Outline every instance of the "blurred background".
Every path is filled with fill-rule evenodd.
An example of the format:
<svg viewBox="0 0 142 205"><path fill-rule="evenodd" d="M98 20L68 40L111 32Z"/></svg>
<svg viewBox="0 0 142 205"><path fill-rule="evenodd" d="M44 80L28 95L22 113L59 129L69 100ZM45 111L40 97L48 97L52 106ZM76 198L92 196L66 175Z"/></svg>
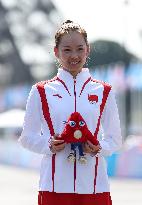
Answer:
<svg viewBox="0 0 142 205"><path fill-rule="evenodd" d="M112 183L112 189L115 205L127 204L129 196L118 199L116 193L122 192L124 196L123 189L116 188L120 186L127 189L134 184L142 188L142 96L142 11L142 0L87 0L89 1L73 0L68 1L60 0L0 0L0 169L6 179L11 172L13 177L20 173L18 180L22 176L35 176L36 180L40 165L41 156L28 151L24 149L18 144L17 140L21 133L24 116L27 97L32 85L39 81L52 78L57 72L56 60L53 53L54 43L54 34L62 22L68 19L72 20L82 25L87 30L91 51L86 66L88 66L93 77L110 83L114 88L119 111L123 140L123 146L121 150L110 157L106 158L108 165L108 174ZM135 196L131 202L137 202L136 204L142 204L142 198ZM25 194L25 204L28 205L28 198ZM0 197L0 203L2 201L6 204L3 198ZM34 196L29 204L33 204ZM8 180L7 182L6 189L8 192ZM22 201L19 197L17 204ZM16 205L16 200L12 203Z"/></svg>

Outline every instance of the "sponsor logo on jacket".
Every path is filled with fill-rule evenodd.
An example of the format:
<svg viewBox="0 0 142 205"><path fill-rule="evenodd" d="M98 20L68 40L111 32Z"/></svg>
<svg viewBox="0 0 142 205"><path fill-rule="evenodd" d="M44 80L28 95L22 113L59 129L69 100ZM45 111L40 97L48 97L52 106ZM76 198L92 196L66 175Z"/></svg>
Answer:
<svg viewBox="0 0 142 205"><path fill-rule="evenodd" d="M62 96L58 94L53 94L53 96L55 96L59 98L62 98Z"/></svg>

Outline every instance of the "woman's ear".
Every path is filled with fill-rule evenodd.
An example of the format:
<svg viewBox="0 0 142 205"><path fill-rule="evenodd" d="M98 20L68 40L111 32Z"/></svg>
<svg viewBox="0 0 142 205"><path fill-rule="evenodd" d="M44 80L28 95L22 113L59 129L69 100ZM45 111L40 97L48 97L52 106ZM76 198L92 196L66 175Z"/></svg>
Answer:
<svg viewBox="0 0 142 205"><path fill-rule="evenodd" d="M89 56L90 52L90 45L87 45L87 56Z"/></svg>
<svg viewBox="0 0 142 205"><path fill-rule="evenodd" d="M58 56L58 48L56 47L54 47L54 53L57 58L58 58L59 54Z"/></svg>

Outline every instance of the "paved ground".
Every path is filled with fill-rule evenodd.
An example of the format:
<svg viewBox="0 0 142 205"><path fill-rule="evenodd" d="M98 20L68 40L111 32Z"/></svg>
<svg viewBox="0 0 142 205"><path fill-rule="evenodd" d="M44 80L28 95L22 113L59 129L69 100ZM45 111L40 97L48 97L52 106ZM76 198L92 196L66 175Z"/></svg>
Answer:
<svg viewBox="0 0 142 205"><path fill-rule="evenodd" d="M0 205L37 205L37 191L39 176L37 172L33 171L26 170L19 168L7 166L0 165ZM142 180L138 180L114 179L110 179L111 191L111 193L113 201L113 205L142 205Z"/></svg>

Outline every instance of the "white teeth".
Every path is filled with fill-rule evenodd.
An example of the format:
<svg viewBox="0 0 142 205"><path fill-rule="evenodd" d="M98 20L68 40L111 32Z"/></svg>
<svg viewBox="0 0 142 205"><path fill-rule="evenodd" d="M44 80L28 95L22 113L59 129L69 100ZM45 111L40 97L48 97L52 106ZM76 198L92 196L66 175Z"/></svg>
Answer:
<svg viewBox="0 0 142 205"><path fill-rule="evenodd" d="M76 64L79 62L71 62L71 64L75 65Z"/></svg>

